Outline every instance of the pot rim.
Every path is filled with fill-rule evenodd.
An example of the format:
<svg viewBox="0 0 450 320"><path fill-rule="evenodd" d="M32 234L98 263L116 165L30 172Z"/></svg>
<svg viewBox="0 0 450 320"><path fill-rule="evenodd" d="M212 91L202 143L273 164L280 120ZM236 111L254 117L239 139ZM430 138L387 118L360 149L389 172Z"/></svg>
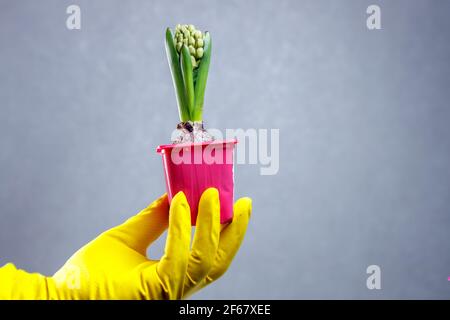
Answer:
<svg viewBox="0 0 450 320"><path fill-rule="evenodd" d="M227 144L237 144L237 139L231 139L227 140L218 140L203 142L194 142L196 143L188 142L190 143L171 144L159 145L156 149L157 154L158 153L162 153L166 150L170 150L175 147L182 147L202 146L218 144L226 145Z"/></svg>

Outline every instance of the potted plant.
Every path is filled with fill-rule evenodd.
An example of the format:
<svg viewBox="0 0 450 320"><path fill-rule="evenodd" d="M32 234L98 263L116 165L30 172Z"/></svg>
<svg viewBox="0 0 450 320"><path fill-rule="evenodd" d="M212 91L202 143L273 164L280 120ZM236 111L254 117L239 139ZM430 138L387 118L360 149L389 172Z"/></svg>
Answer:
<svg viewBox="0 0 450 320"><path fill-rule="evenodd" d="M191 209L192 225L195 225L199 199L204 190L210 187L218 188L221 207L221 224L231 221L233 214L234 180L233 159L233 150L237 140L223 141L217 141L204 129L202 117L205 91L211 56L211 37L208 31L203 33L192 25L176 25L175 34L167 27L165 37L166 51L176 95L180 119L175 136L172 139L172 144L160 145L156 151L162 155L166 185L169 201L180 191L184 191Z"/></svg>

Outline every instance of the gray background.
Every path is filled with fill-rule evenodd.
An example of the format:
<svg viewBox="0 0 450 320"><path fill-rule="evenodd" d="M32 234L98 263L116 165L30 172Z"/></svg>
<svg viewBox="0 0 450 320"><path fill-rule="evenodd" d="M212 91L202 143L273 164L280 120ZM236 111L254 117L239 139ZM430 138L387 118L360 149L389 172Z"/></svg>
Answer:
<svg viewBox="0 0 450 320"><path fill-rule="evenodd" d="M210 128L279 128L281 137L280 170L276 176L259 176L259 166L241 165L236 168L236 195L254 198L254 212L247 237L228 274L194 298L450 298L450 236L450 106L450 43L450 1L169 1L1 1L0 11L0 265L10 261L27 270L52 275L73 252L102 231L123 221L164 192L161 160L154 147L167 141L179 118L163 44L164 28L179 23L192 23L211 32L214 43L212 64L207 89L205 118ZM82 9L82 30L69 32L65 26L67 5L77 3ZM382 8L382 31L369 31L366 27L366 7L374 2ZM367 290L365 268L374 263L382 268L382 290ZM161 240L151 256L161 254Z"/></svg>

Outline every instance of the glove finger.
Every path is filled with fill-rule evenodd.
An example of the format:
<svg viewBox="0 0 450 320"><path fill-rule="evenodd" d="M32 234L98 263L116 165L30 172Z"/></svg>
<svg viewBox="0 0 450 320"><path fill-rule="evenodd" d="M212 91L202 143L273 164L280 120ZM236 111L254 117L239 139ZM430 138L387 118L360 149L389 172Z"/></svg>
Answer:
<svg viewBox="0 0 450 320"><path fill-rule="evenodd" d="M180 298L183 290L183 285L186 274L189 256L189 252L191 232L191 227L190 208L186 198L183 192L179 192L172 200L170 207L168 234L166 242L165 251L164 255L158 264L157 271L162 283L168 297L173 298Z"/></svg>
<svg viewBox="0 0 450 320"><path fill-rule="evenodd" d="M214 188L209 188L203 193L199 202L199 208L196 227L190 256L188 264L187 275L184 286L185 286L185 293L191 288L195 286L208 275L214 262L219 243L220 231L220 203L218 190Z"/></svg>
<svg viewBox="0 0 450 320"><path fill-rule="evenodd" d="M213 266L204 283L206 285L216 280L225 273L239 249L245 235L252 209L252 202L250 198L241 198L234 204L234 215L232 223L225 227L220 234L219 245Z"/></svg>
<svg viewBox="0 0 450 320"><path fill-rule="evenodd" d="M145 256L146 254L147 247L154 241L167 229L169 217L168 213L169 209L167 194L162 196L140 212L126 221L122 224L111 229L105 232L105 235L110 235L122 241L131 248Z"/></svg>

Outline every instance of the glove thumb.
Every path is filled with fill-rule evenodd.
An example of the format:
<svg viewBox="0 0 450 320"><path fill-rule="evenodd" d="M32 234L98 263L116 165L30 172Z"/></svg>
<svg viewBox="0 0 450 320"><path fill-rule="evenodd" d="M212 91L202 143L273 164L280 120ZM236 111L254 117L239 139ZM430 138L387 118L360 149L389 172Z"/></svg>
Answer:
<svg viewBox="0 0 450 320"><path fill-rule="evenodd" d="M122 224L106 231L106 234L120 240L128 246L143 255L146 255L146 251L149 245L158 238L168 227L169 209L168 199L166 194L162 196L140 212L126 221Z"/></svg>

